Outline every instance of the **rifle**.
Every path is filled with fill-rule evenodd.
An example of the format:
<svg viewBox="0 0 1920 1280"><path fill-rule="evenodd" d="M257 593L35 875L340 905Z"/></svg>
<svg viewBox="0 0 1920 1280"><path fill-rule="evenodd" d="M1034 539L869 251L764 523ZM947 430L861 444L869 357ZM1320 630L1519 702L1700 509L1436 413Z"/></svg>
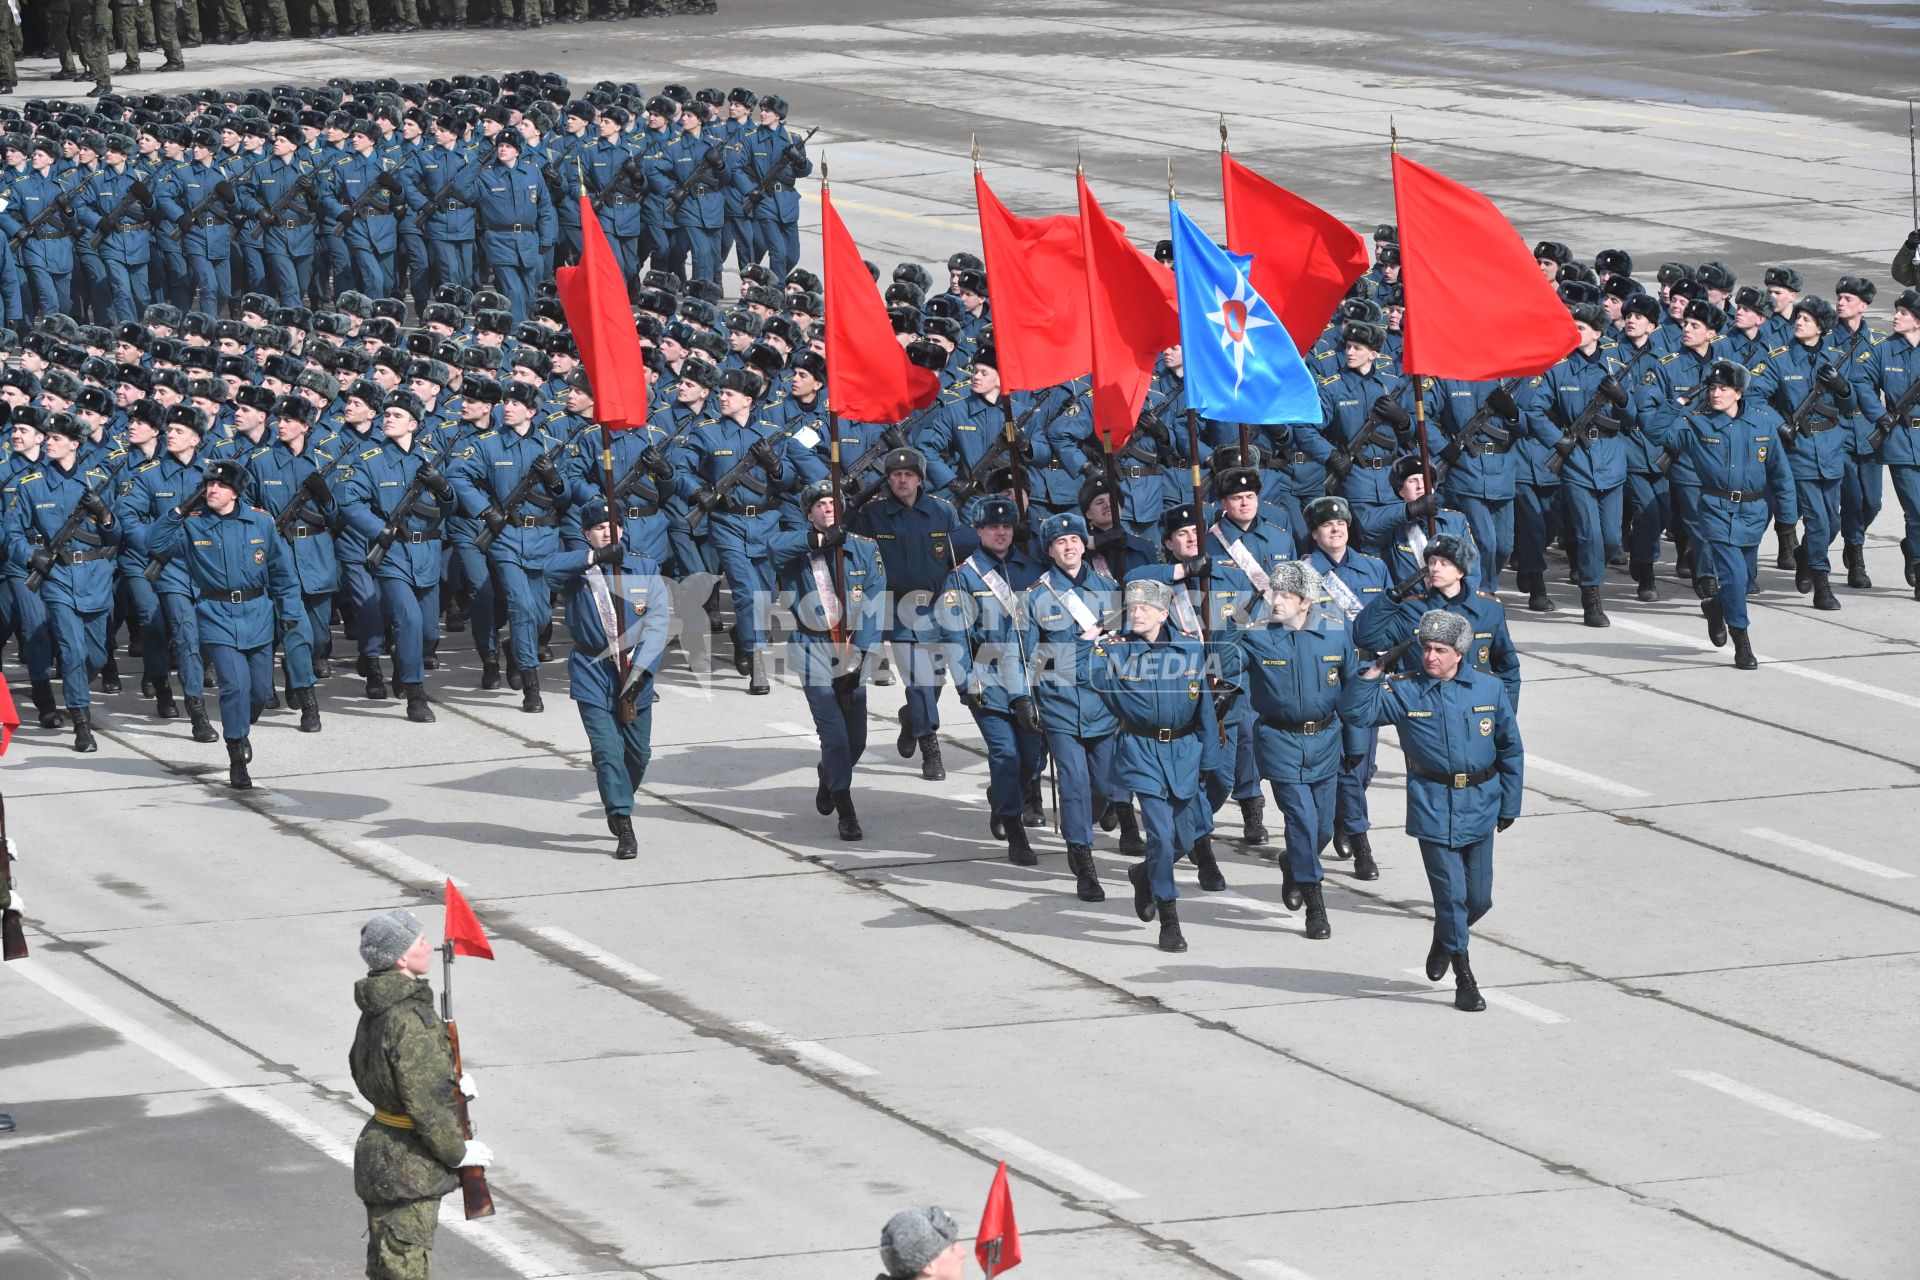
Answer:
<svg viewBox="0 0 1920 1280"><path fill-rule="evenodd" d="M220 178L208 195L184 214L176 223L170 233L175 240L183 240L187 232L213 204L217 200L230 200L234 197L231 183L225 178Z"/></svg>
<svg viewBox="0 0 1920 1280"><path fill-rule="evenodd" d="M1902 419L1907 418L1920 403L1920 377L1911 381L1905 394L1889 408L1888 412L1876 421L1875 428L1868 438L1869 448L1877 452L1895 426L1900 425Z"/></svg>
<svg viewBox="0 0 1920 1280"><path fill-rule="evenodd" d="M381 531L370 544L362 560L369 572L379 568L405 520L414 514L413 509L426 485L426 478L430 470L438 474L431 460L425 460L387 518ZM439 477L451 493L451 486L444 476ZM436 493L436 501L446 501L439 498Z"/></svg>
<svg viewBox="0 0 1920 1280"><path fill-rule="evenodd" d="M639 199L642 193L630 191L634 173L624 161L613 178L598 190L589 193L589 201L592 208L598 213L603 207L603 201L617 193L629 192ZM629 160L638 160L638 153L630 153Z"/></svg>
<svg viewBox="0 0 1920 1280"><path fill-rule="evenodd" d="M667 201L667 211L670 216L677 215L682 205L689 196L695 194L694 187L701 181L703 173L710 167L716 169L716 178L723 169L724 156L722 147L716 143L708 148L687 178L678 185ZM709 165L716 159L722 161L721 165ZM715 193L720 189L715 185Z"/></svg>
<svg viewBox="0 0 1920 1280"><path fill-rule="evenodd" d="M1484 433L1494 444L1508 444L1512 438L1511 433L1494 425L1494 417L1499 417L1511 425L1518 422L1520 414L1517 404L1512 399L1510 381L1500 383L1491 391L1481 405L1441 451L1435 462L1435 487L1439 486L1477 435Z"/></svg>
<svg viewBox="0 0 1920 1280"><path fill-rule="evenodd" d="M371 204L374 198L384 192L390 192L397 195L402 193L403 188L396 174L389 170L384 170L343 212L339 220L338 233L344 233L352 221ZM378 209L373 212L392 214L391 206L385 209Z"/></svg>
<svg viewBox="0 0 1920 1280"><path fill-rule="evenodd" d="M73 539L90 519L83 499L77 502L53 537L47 543L43 549L49 561L47 568L57 561L66 544ZM25 583L29 590L38 593L46 580L46 571L38 566L30 571ZM88 484L85 491L88 496L99 497L101 492Z"/></svg>
<svg viewBox="0 0 1920 1280"><path fill-rule="evenodd" d="M11 961L27 958L29 953L23 930L21 912L9 906L0 915L0 960ZM0 881L12 887L12 861L11 848L6 839L4 797L0 795Z"/></svg>
<svg viewBox="0 0 1920 1280"><path fill-rule="evenodd" d="M845 469L842 482L849 492L856 495L852 504L856 509L863 508L886 490L884 484L877 484L862 492L861 477L881 466L887 454L905 445L910 437L905 422L884 429L874 444L869 447ZM922 416L929 411L923 409Z"/></svg>
<svg viewBox="0 0 1920 1280"><path fill-rule="evenodd" d="M291 203L294 197L303 191L312 191L314 184L311 173L306 173L299 176L269 207L251 220L255 230L263 233L271 226L276 224L281 214Z"/></svg>
<svg viewBox="0 0 1920 1280"><path fill-rule="evenodd" d="M11 237L10 244L17 249L44 224L57 214L67 211L70 207L77 191L63 189L45 208Z"/></svg>
<svg viewBox="0 0 1920 1280"><path fill-rule="evenodd" d="M1548 415L1556 424L1562 426L1565 434L1546 463L1548 470L1557 475L1576 446L1590 445L1591 436L1597 431L1614 434L1623 429L1621 421L1606 415L1606 407L1624 407L1628 402L1627 393L1617 380L1608 374L1602 379L1594 393L1575 419L1568 423L1564 410L1556 400L1549 406Z"/></svg>
<svg viewBox="0 0 1920 1280"><path fill-rule="evenodd" d="M1411 418L1390 396L1380 395L1374 400L1359 430L1335 456L1328 469L1338 477L1344 477L1358 461L1363 450L1374 443L1391 448L1399 447L1402 434L1411 423ZM1391 428L1391 439L1380 439L1380 433L1383 427Z"/></svg>
<svg viewBox="0 0 1920 1280"><path fill-rule="evenodd" d="M414 222L416 230L424 231L430 218L436 213L446 211L449 204L458 194L453 180L449 180L429 201L415 217Z"/></svg>
<svg viewBox="0 0 1920 1280"><path fill-rule="evenodd" d="M1839 424L1840 412L1837 402L1841 391L1851 392L1836 369L1828 365L1817 370L1813 383L1799 402L1791 411L1778 432L1783 445L1792 449L1797 438L1826 428L1814 424L1824 422L1830 426ZM1831 398L1823 399L1823 391Z"/></svg>
<svg viewBox="0 0 1920 1280"><path fill-rule="evenodd" d="M1012 440L1019 437L1027 422L1044 406L1044 401L1034 404L1018 419L1002 430L976 464L970 469L966 479L953 487L950 500L957 509L983 489L987 477L1001 459L1008 456Z"/></svg>
<svg viewBox="0 0 1920 1280"><path fill-rule="evenodd" d="M1424 564L1407 578L1393 585L1386 593L1388 600L1396 604L1406 602L1426 581L1426 571Z"/></svg>
<svg viewBox="0 0 1920 1280"><path fill-rule="evenodd" d="M127 191L101 221L88 242L93 249L99 249L105 242L108 236L118 229L118 221L132 203L138 202L143 205L151 205L151 195L143 181L135 177Z"/></svg>
<svg viewBox="0 0 1920 1280"><path fill-rule="evenodd" d="M453 943L449 941L442 944L443 964L443 983L442 1012L455 1079L456 1110L463 1139L471 1141L474 1133L467 1098L458 1085L463 1070L459 1034L451 1012L451 970L453 958ZM483 1166L461 1166L458 1171L461 1182L466 1219L492 1216L495 1212Z"/></svg>
<svg viewBox="0 0 1920 1280"><path fill-rule="evenodd" d="M760 465L757 456L750 450L713 484L703 488L711 500L703 502L698 496L689 506L689 531L697 514L705 524L705 517L746 475L754 467ZM789 438L798 426L785 429L764 439L765 444L777 444Z"/></svg>
<svg viewBox="0 0 1920 1280"><path fill-rule="evenodd" d="M307 507L308 495L302 487L275 517L275 532L284 540L293 523L301 522L303 516L310 514L318 518L308 523L324 523L324 514L316 508L311 509ZM323 482L328 481L352 448L350 441L342 440L341 446L324 472L318 472Z"/></svg>
<svg viewBox="0 0 1920 1280"><path fill-rule="evenodd" d="M498 505L490 503L487 512L496 512L506 517L528 499L537 480L537 471L545 464L550 464L565 449L595 424L588 422L580 425L564 439L542 454L540 459L526 472ZM485 554L497 538L498 530L488 523L475 537L475 549Z"/></svg>
<svg viewBox="0 0 1920 1280"><path fill-rule="evenodd" d="M778 181L790 158L802 152L805 146L821 127L817 125L803 137L789 144L766 172L744 198L742 204L742 215L751 215L765 196L770 193Z"/></svg>

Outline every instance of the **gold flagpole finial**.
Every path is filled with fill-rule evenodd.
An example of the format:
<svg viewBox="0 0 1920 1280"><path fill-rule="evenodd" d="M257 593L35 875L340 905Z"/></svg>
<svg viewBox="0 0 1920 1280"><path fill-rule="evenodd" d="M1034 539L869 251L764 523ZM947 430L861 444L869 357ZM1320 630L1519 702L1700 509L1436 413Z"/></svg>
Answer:
<svg viewBox="0 0 1920 1280"><path fill-rule="evenodd" d="M1170 202L1176 198L1174 177L1170 156L1166 161L1167 189Z"/></svg>
<svg viewBox="0 0 1920 1280"><path fill-rule="evenodd" d="M1084 170L1082 160L1082 155L1080 149L1076 147L1076 176L1080 177L1084 175Z"/></svg>
<svg viewBox="0 0 1920 1280"><path fill-rule="evenodd" d="M1397 155L1398 138L1397 133L1397 127L1393 118L1390 114L1390 154Z"/></svg>
<svg viewBox="0 0 1920 1280"><path fill-rule="evenodd" d="M977 175L980 171L980 151L977 139L977 134L970 134L970 155L974 171Z"/></svg>
<svg viewBox="0 0 1920 1280"><path fill-rule="evenodd" d="M1229 152L1228 135L1228 126L1223 112L1219 117L1218 125L1221 151L1224 155Z"/></svg>
<svg viewBox="0 0 1920 1280"><path fill-rule="evenodd" d="M827 191L829 184L828 164L826 153L823 151L821 155L820 166L821 183L823 192Z"/></svg>

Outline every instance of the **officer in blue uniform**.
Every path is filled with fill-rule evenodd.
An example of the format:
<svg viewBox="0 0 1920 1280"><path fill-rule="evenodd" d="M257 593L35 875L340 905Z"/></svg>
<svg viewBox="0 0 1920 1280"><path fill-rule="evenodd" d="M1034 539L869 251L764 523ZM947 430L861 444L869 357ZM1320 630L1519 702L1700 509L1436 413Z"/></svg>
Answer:
<svg viewBox="0 0 1920 1280"><path fill-rule="evenodd" d="M634 793L650 761L652 708L657 698L654 680L668 641L671 617L669 588L654 559L628 546L603 497L586 501L581 510L580 539L553 553L542 568L546 583L562 597L573 648L568 660L569 690L587 736L598 791L616 844L615 859L637 858L638 848L631 820Z"/></svg>
<svg viewBox="0 0 1920 1280"><path fill-rule="evenodd" d="M1334 834L1342 759L1365 753L1366 730L1343 724L1336 711L1342 689L1358 675L1358 659L1348 630L1317 611L1327 589L1317 573L1302 561L1290 561L1274 566L1265 598L1270 611L1266 624L1245 629L1237 647L1240 672L1256 723L1254 733L1260 776L1267 781L1286 823L1282 898L1290 909L1306 908L1306 936L1317 941L1331 936L1321 885L1324 875L1320 857Z"/></svg>
<svg viewBox="0 0 1920 1280"><path fill-rule="evenodd" d="M267 277L266 284L284 307L302 306L311 282L316 241L317 178L310 163L301 153L303 139L298 128L278 130L271 141L272 155L249 169L238 187L243 212L261 229L261 256Z"/></svg>
<svg viewBox="0 0 1920 1280"><path fill-rule="evenodd" d="M1044 762L1044 744L1028 687L1024 623L1020 616L1019 594L1040 577L1041 565L1014 545L1017 516L1013 502L998 496L978 501L973 524L978 547L950 573L933 617L940 634L946 667L951 673L961 702L972 714L987 748L992 835L1007 840L1009 860L1017 865L1034 865L1037 861L1026 836L1023 814L1029 789L1037 790Z"/></svg>
<svg viewBox="0 0 1920 1280"><path fill-rule="evenodd" d="M532 309L545 256L557 239L557 224L545 183L534 161L520 162L524 140L512 130L503 130L495 137L493 158L479 169L476 202L480 249L506 296L513 324L520 324Z"/></svg>
<svg viewBox="0 0 1920 1280"><path fill-rule="evenodd" d="M392 162L376 153L378 130L370 121L356 121L349 136L350 152L330 166L319 191L324 214L339 224L355 288L372 297L388 296L398 243L396 214L406 203L405 187Z"/></svg>
<svg viewBox="0 0 1920 1280"><path fill-rule="evenodd" d="M1878 450L1888 465L1895 494L1903 513L1905 533L1900 542L1906 582L1920 601L1920 398L1910 402L1903 414L1894 414L1894 408L1913 393L1913 388L1920 383L1920 290L1910 289L1902 293L1893 306L1892 335L1877 348L1872 366L1877 395L1864 410L1872 418L1872 434L1880 438Z"/></svg>
<svg viewBox="0 0 1920 1280"><path fill-rule="evenodd" d="M1040 524L1037 543L1049 560L1048 567L1024 594L1024 650L1028 657L1028 687L1059 787L1058 818L1079 900L1096 903L1105 899L1092 856L1092 819L1107 811L1117 720L1090 685L1089 668L1093 644L1118 617L1119 583L1087 564L1088 529L1081 515L1068 513L1050 516Z"/></svg>
<svg viewBox="0 0 1920 1280"><path fill-rule="evenodd" d="M1791 525L1798 521L1797 498L1790 468L1780 453L1779 414L1748 397L1751 373L1731 360L1716 360L1705 376L1699 398L1707 402L1690 407L1666 424L1660 444L1673 449L1700 484L1692 532L1701 545L1694 586L1708 624L1709 638L1719 648L1733 640L1735 667L1745 670L1758 668L1748 635L1747 593L1758 572L1758 547L1767 530L1769 499L1777 518Z"/></svg>
<svg viewBox="0 0 1920 1280"><path fill-rule="evenodd" d="M1811 406L1797 431L1788 424L1780 435L1796 486L1797 510L1806 524L1793 553L1797 591L1812 594L1815 609L1835 612L1841 607L1830 586L1829 546L1840 536L1842 484L1850 463L1852 436L1850 425L1858 406L1873 395L1871 381L1863 369L1857 390L1852 375L1859 366L1828 340L1837 318L1831 305L1821 298L1803 295L1792 306L1792 340L1769 351L1764 370L1770 377L1771 406L1787 421L1802 404Z"/></svg>
<svg viewBox="0 0 1920 1280"><path fill-rule="evenodd" d="M305 615L302 626L280 636L290 704L300 710L300 732L319 732L322 728L316 686L321 659L330 640L333 597L339 583L339 566L330 525L337 506L328 479L338 473L333 454L318 452L311 445L313 408L309 402L293 395L276 399L263 387L245 386L238 394L246 403L271 416L278 407L279 415L271 419L275 438L243 456L257 504L273 518L281 537L286 540Z"/></svg>
<svg viewBox="0 0 1920 1280"><path fill-rule="evenodd" d="M1370 507L1399 505L1388 479L1387 468L1413 445L1413 421L1401 398L1408 393L1406 381L1379 355L1387 342L1382 326L1365 322L1348 322L1342 327L1343 369L1321 380L1320 393L1325 433L1334 448L1326 464L1332 479L1364 525ZM1376 549L1362 539L1363 550Z"/></svg>
<svg viewBox="0 0 1920 1280"><path fill-rule="evenodd" d="M1830 343L1843 357L1842 365L1864 396L1858 397L1848 426L1848 458L1842 482L1841 519L1846 585L1852 589L1869 589L1873 585L1863 562L1865 535L1883 508L1885 465L1875 442L1879 406L1876 391L1880 382L1877 355L1890 335L1867 322L1866 315L1878 292L1873 281L1857 276L1845 276L1836 281L1833 302L1837 322L1827 335Z"/></svg>
<svg viewBox="0 0 1920 1280"><path fill-rule="evenodd" d="M1516 460L1522 417L1511 382L1434 379L1431 383L1437 411L1432 423L1448 440L1435 461L1436 484L1444 503L1464 516L1476 545L1484 552L1475 585L1477 589L1497 593L1500 573L1513 551ZM1463 435L1471 422L1475 430Z"/></svg>
<svg viewBox="0 0 1920 1280"><path fill-rule="evenodd" d="M1182 852L1193 849L1203 891L1227 887L1208 845L1213 823L1200 781L1201 745L1216 735L1213 703L1208 691L1209 661L1200 641L1180 634L1167 624L1173 596L1168 583L1138 577L1123 587L1126 634L1105 637L1093 645L1089 665L1090 682L1114 714L1120 728L1115 743L1115 781L1135 796L1147 837L1146 859L1128 868L1136 914L1144 923L1159 918L1158 948L1171 953L1188 949L1178 921L1173 865Z"/></svg>
<svg viewBox="0 0 1920 1280"><path fill-rule="evenodd" d="M666 211L670 227L669 268L686 279L719 282L721 254L720 242L725 213L723 189L728 183L723 142L706 133L706 105L697 101L684 107L680 115L681 130L665 148L666 166L650 174L653 194L669 197ZM677 192L684 193L677 208L672 207L671 198ZM685 269L690 257L691 271Z"/></svg>
<svg viewBox="0 0 1920 1280"><path fill-rule="evenodd" d="M55 699L52 682L57 670L54 641L41 595L26 588L27 569L10 555L4 558L4 572L11 612L11 625L30 677L32 698L42 729L64 728L68 721ZM0 490L10 507L20 478L39 469L44 463L43 442L48 411L26 401L30 392L38 392L38 379L25 368L9 371L0 387L11 407L10 451L0 469Z"/></svg>
<svg viewBox="0 0 1920 1280"><path fill-rule="evenodd" d="M1395 725L1407 759L1407 833L1419 841L1434 901L1435 927L1425 971L1430 981L1441 981L1450 963L1456 978L1456 1009L1481 1012L1486 1007L1469 962L1469 927L1490 910L1494 837L1518 819L1522 801L1524 754L1514 712L1501 684L1462 661L1474 639L1471 622L1457 613L1435 609L1423 615L1414 630L1420 647L1419 673L1383 679L1379 667L1370 668L1343 688L1339 705L1341 720L1354 725Z"/></svg>
<svg viewBox="0 0 1920 1280"><path fill-rule="evenodd" d="M415 221L425 215L423 233L430 264L429 285L435 290L447 285L470 286L475 277L476 204L481 165L472 153L461 144L459 122L450 115L442 115L432 124L432 144L419 148L406 171Z"/></svg>
<svg viewBox="0 0 1920 1280"><path fill-rule="evenodd" d="M671 438L658 427L650 424L610 433L616 507L623 544L632 553L660 564L671 561L670 519L665 500L672 491L675 470L667 454ZM595 494L605 495L600 431L588 431L570 449L562 472L567 476L573 501L562 524L562 541L578 541L585 508ZM507 387L504 396L521 397L532 390ZM570 374L583 384L587 377L582 369ZM590 392L586 420L592 421Z"/></svg>
<svg viewBox="0 0 1920 1280"><path fill-rule="evenodd" d="M759 127L745 136L734 180L735 189L741 192L743 216L750 224L754 263L765 256L776 280L783 280L799 260L797 180L810 174L814 168L801 140L790 135L784 121L789 107L784 98L770 93L759 99L755 114ZM744 202L758 183L778 170L769 190L748 210Z"/></svg>
<svg viewBox="0 0 1920 1280"><path fill-rule="evenodd" d="M1339 495L1324 495L1308 504L1304 513L1314 547L1305 558L1306 565L1318 575L1325 595L1320 603L1352 627L1359 615L1393 585L1384 562L1353 549L1350 542L1351 508ZM1367 790L1377 770L1378 731L1364 729L1364 747L1359 752L1343 751L1337 785L1332 857L1339 859L1353 858L1355 879L1376 880L1379 874L1369 839L1370 821Z"/></svg>
<svg viewBox="0 0 1920 1280"><path fill-rule="evenodd" d="M209 130L197 130L192 137L192 159L173 167L155 192L158 209L172 228L162 236L184 255L184 268L190 287L180 291L207 313L223 314L232 291L230 266L233 238L232 222L239 212L238 192L214 161L218 141Z"/></svg>
<svg viewBox="0 0 1920 1280"><path fill-rule="evenodd" d="M612 104L597 115L595 140L579 147L573 165L563 166L563 176L584 181L601 225L619 263L623 277L630 281L636 279L641 259L643 177L640 156L624 139L623 131L631 120L627 109Z"/></svg>
<svg viewBox="0 0 1920 1280"><path fill-rule="evenodd" d="M70 413L45 414L43 455L38 466L22 474L12 486L7 511L9 558L28 569L30 585L37 575L40 595L60 658L63 701L74 728L73 750L90 753L97 749L91 726L88 681L107 664L107 616L112 603L114 574L112 562L122 531L111 510L112 472L105 463L84 464L79 455L84 429ZM77 510L80 520L63 541L56 540Z"/></svg>
<svg viewBox="0 0 1920 1280"><path fill-rule="evenodd" d="M903 759L919 752L924 780L939 781L946 778L939 735L939 696L946 676L938 661L941 640L931 612L948 575L974 547L971 531L963 527L950 503L925 491L926 461L917 449L902 447L891 450L883 461L886 491L861 508L850 523L855 531L874 540L883 560L895 607L887 628L894 668L905 686L896 748Z"/></svg>
<svg viewBox="0 0 1920 1280"><path fill-rule="evenodd" d="M290 632L303 624L304 612L287 545L274 531L272 519L238 500L246 482L244 470L236 461L209 463L204 482L179 505L166 508L155 523L148 545L154 554L172 557L190 577L194 587L200 635L218 676L222 729L228 750L230 787L250 789L250 726L263 710L273 686L272 654L275 631Z"/></svg>
<svg viewBox="0 0 1920 1280"><path fill-rule="evenodd" d="M801 683L821 745L815 806L818 814L836 814L839 839L855 842L863 836L850 793L852 771L864 752L867 733L865 677L879 656L887 597L886 569L874 540L849 535L837 517L830 478L806 485L800 497L806 528L773 532L766 545L781 591L793 595L795 626L790 638L790 662Z"/></svg>
<svg viewBox="0 0 1920 1280"><path fill-rule="evenodd" d="M76 260L74 237L77 222L64 204L60 211L50 214L17 248L28 314L39 316L68 312ZM0 211L0 228L10 241L68 193L53 169L60 158L58 141L42 135L31 143L30 170L9 185L7 207Z"/></svg>
<svg viewBox="0 0 1920 1280"><path fill-rule="evenodd" d="M1399 582L1421 572L1424 562L1423 549L1429 537L1427 521L1433 520L1433 535L1447 534L1464 541L1472 541L1469 524L1463 512L1440 508L1438 495L1429 493L1421 460L1411 455L1397 459L1388 472L1394 493L1401 501L1395 505L1364 508L1360 517L1360 541L1379 550L1389 582Z"/></svg>
<svg viewBox="0 0 1920 1280"><path fill-rule="evenodd" d="M1625 494L1628 558L1638 600L1651 603L1659 599L1654 572L1662 554L1661 541L1673 513L1667 472L1672 458L1654 445L1651 424L1665 420L1670 399L1666 391L1660 351L1652 339L1660 318L1658 301L1640 292L1622 301L1618 355L1628 368L1624 381L1633 400L1632 412L1626 420L1627 476Z"/></svg>
<svg viewBox="0 0 1920 1280"><path fill-rule="evenodd" d="M102 149L103 166L71 204L89 248L103 270L106 293L105 316L111 324L134 322L149 301L148 266L152 253L150 211L153 194L127 162L134 144L122 134L109 135Z"/></svg>
<svg viewBox="0 0 1920 1280"><path fill-rule="evenodd" d="M1497 677L1506 690L1509 704L1517 710L1521 683L1519 660L1506 624L1504 607L1494 595L1474 591L1468 586L1477 557L1472 544L1450 535L1437 535L1424 549L1426 572L1423 583L1398 583L1366 606L1353 622L1354 643L1361 649L1383 654L1413 635L1423 613L1440 609L1458 613L1470 621L1472 645L1467 656L1474 669ZM1407 654L1406 669L1417 669L1415 655Z"/></svg>

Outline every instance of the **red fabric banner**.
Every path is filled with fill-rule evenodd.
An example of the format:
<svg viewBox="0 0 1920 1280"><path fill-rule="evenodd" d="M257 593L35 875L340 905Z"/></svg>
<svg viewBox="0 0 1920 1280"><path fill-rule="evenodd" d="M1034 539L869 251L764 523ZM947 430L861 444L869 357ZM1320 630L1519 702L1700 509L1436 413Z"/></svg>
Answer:
<svg viewBox="0 0 1920 1280"><path fill-rule="evenodd" d="M1253 288L1275 310L1300 353L1309 352L1350 287L1370 265L1364 239L1332 215L1238 163L1229 153L1221 152L1227 247L1235 253L1254 255L1250 275Z"/></svg>
<svg viewBox="0 0 1920 1280"><path fill-rule="evenodd" d="M1093 373L1092 400L1094 430L1116 451L1125 444L1140 414L1160 352L1180 342L1173 273L1131 244L1122 225L1105 216L1082 175L1078 180L1081 233L1084 246Z"/></svg>
<svg viewBox="0 0 1920 1280"><path fill-rule="evenodd" d="M583 242L579 265L556 270L556 285L568 325L577 343L594 395L596 420L616 430L644 425L650 415L647 372L621 268L587 196L580 195L580 220Z"/></svg>
<svg viewBox="0 0 1920 1280"><path fill-rule="evenodd" d="M1086 260L1078 219L1065 214L1036 219L1013 216L991 190L982 174L975 172L976 198L1001 382L1004 390L1039 390L1086 375L1092 368L1086 285Z"/></svg>
<svg viewBox="0 0 1920 1280"><path fill-rule="evenodd" d="M821 202L824 249L823 279L829 404L833 413L844 419L887 425L897 423L933 400L941 387L937 373L913 365L895 336L878 285L866 269L861 252L833 207L830 194L823 186Z"/></svg>

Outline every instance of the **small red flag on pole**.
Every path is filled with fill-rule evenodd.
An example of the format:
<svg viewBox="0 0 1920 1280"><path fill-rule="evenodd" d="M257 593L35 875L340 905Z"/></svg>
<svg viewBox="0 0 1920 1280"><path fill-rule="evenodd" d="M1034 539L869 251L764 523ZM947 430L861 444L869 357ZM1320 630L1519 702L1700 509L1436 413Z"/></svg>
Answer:
<svg viewBox="0 0 1920 1280"><path fill-rule="evenodd" d="M495 958L490 943L471 907L449 878L445 887L445 913L444 936L454 954L490 959Z"/></svg>
<svg viewBox="0 0 1920 1280"><path fill-rule="evenodd" d="M1003 1160L997 1168L982 1215L975 1248L976 1257L989 1279L1018 1265L1022 1257L1008 1181L1006 1164Z"/></svg>
<svg viewBox="0 0 1920 1280"><path fill-rule="evenodd" d="M20 722L20 716L4 675L0 675L0 755L4 755Z"/></svg>
<svg viewBox="0 0 1920 1280"><path fill-rule="evenodd" d="M1092 410L1094 430L1113 451L1122 448L1134 427L1149 390L1155 363L1162 351L1180 341L1173 273L1130 243L1123 226L1105 215L1082 175L1078 179L1080 225L1085 261L1092 371Z"/></svg>
<svg viewBox="0 0 1920 1280"><path fill-rule="evenodd" d="M632 314L622 270L585 192L580 197L582 248L579 265L556 270L556 286L568 324L576 340L593 391L597 419L608 428L621 429L645 425L649 415L647 371Z"/></svg>

